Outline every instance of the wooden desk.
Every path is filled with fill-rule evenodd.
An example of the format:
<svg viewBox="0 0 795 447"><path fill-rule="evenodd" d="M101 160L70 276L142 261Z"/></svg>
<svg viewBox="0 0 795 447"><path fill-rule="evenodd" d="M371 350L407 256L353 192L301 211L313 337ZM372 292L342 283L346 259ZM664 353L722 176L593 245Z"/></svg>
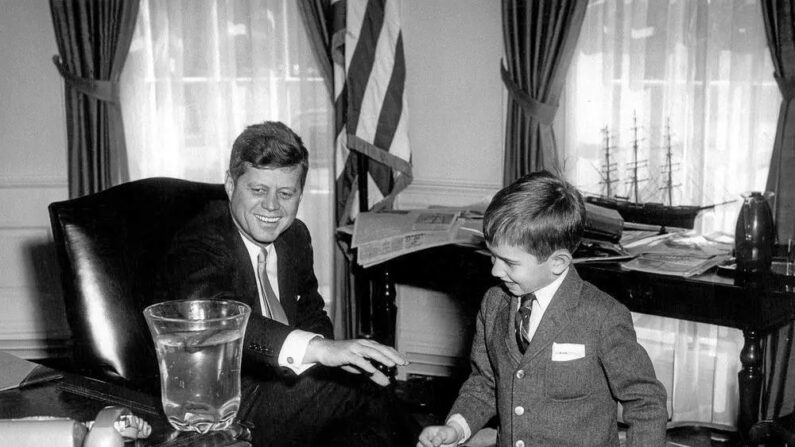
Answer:
<svg viewBox="0 0 795 447"><path fill-rule="evenodd" d="M780 276L735 279L722 277L712 273L690 278L682 278L622 270L618 263L580 264L575 267L583 279L589 281L627 306L631 311L731 327L743 330L744 344L740 356L742 369L739 374L740 398L740 412L737 425L740 436L747 441L749 431L758 418L761 390L763 381L761 337L795 319L795 284ZM468 247L446 246L409 254L364 272L376 282L375 297L369 305L376 313L371 325L374 337L389 342L394 340L394 286L390 289L382 277L384 271L388 272L390 281L443 291L472 303L475 312L484 291L496 282L490 275L490 259ZM388 321L389 327L383 330L384 321Z"/></svg>
<svg viewBox="0 0 795 447"><path fill-rule="evenodd" d="M740 406L737 425L742 440L749 441L749 431L758 418L762 385L764 378L762 367L763 353L760 341L762 337L795 319L795 295L792 291L793 284L781 277L770 275L766 277L727 278L711 273L689 278L682 278L621 270L619 264L591 264L578 266L581 276L625 304L631 311L731 327L743 330L744 344L740 354L742 369L738 374Z"/></svg>
<svg viewBox="0 0 795 447"><path fill-rule="evenodd" d="M64 378L23 389L15 389L0 392L0 418L5 419L38 416L68 417L79 422L93 421L97 413L106 406L115 405L127 407L136 415L142 418L152 426L152 434L148 438L136 443L136 447L170 447L183 446L218 447L230 445L235 442L236 433L229 431L212 432L205 435L189 432L179 432L169 425L162 410L160 397L134 391L118 386L72 374L65 374Z"/></svg>

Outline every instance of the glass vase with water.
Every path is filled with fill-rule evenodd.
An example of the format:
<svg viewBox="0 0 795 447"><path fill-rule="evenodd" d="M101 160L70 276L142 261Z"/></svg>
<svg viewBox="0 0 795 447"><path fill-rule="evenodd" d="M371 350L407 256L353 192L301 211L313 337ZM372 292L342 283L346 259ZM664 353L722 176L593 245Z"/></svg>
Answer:
<svg viewBox="0 0 795 447"><path fill-rule="evenodd" d="M236 417L240 404L240 378L243 338L251 308L245 304L229 300L178 300L159 303L145 308L144 314L155 344L161 379L161 394L163 409L170 424L178 430L205 433L212 430L222 430L230 426Z"/></svg>

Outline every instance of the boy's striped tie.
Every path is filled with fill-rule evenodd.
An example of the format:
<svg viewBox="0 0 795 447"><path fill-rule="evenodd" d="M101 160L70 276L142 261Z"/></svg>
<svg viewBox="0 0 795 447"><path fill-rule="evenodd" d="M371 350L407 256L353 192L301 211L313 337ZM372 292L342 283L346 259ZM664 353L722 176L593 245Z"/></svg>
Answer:
<svg viewBox="0 0 795 447"><path fill-rule="evenodd" d="M517 343L522 354L524 354L530 341L529 331L530 325L530 320L533 304L536 300L536 296L532 293L530 293L521 297L520 305L515 315L515 330Z"/></svg>

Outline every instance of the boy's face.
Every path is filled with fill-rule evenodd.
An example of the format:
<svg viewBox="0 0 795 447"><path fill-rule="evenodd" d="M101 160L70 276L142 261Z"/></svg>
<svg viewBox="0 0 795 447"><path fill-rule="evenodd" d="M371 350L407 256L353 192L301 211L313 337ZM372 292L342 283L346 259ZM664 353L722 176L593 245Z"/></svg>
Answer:
<svg viewBox="0 0 795 447"><path fill-rule="evenodd" d="M496 245L486 244L492 255L492 265L491 274L502 281L509 292L515 296L519 296L531 293L551 283L564 271L567 264L561 266L561 261L557 252L550 256L546 261L540 262L537 257L527 252L523 247L501 244Z"/></svg>

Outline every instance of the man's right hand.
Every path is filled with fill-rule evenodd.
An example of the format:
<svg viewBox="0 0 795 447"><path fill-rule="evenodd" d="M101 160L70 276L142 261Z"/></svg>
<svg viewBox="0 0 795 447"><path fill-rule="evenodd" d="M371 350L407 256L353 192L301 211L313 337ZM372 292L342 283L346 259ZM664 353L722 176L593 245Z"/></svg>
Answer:
<svg viewBox="0 0 795 447"><path fill-rule="evenodd" d="M390 368L397 365L408 365L408 361L404 356L394 349L371 340L364 339L342 340L330 340L318 337L310 340L302 363L318 363L331 367L340 367L352 373L366 373L372 381L382 386L389 385L389 379L369 361L373 360Z"/></svg>
<svg viewBox="0 0 795 447"><path fill-rule="evenodd" d="M443 426L429 426L424 429L420 435L417 447L453 447L457 445L460 439L460 435L456 429L448 424Z"/></svg>

